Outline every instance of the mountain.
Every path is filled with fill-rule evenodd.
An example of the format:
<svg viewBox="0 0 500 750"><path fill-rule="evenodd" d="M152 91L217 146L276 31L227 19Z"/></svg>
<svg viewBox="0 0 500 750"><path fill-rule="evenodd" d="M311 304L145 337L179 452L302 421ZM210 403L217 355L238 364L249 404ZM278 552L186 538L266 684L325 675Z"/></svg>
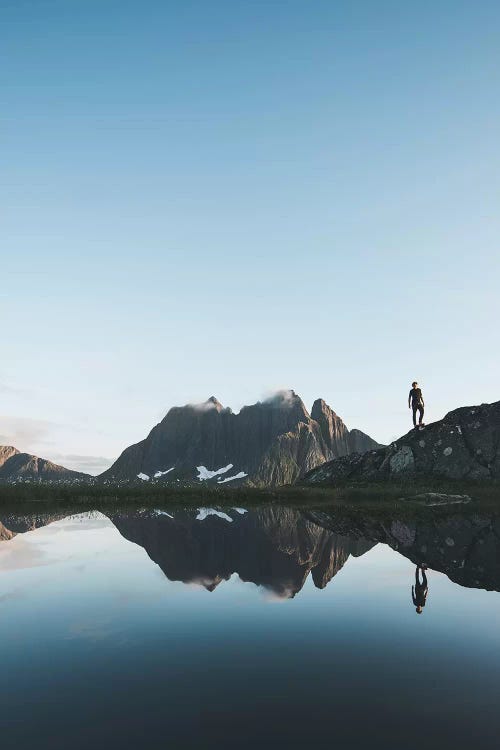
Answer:
<svg viewBox="0 0 500 750"><path fill-rule="evenodd" d="M58 480L81 479L88 478L88 475L67 469L66 468L31 454L21 452L11 446L0 446L0 480L12 480L17 478L50 480L51 481Z"/></svg>
<svg viewBox="0 0 500 750"><path fill-rule="evenodd" d="M388 446L375 450L343 456L312 469L304 478L304 484L334 484L342 481L371 480L378 481L405 476L446 478L451 479L500 480L500 402L460 408L450 412L441 420L427 426L422 430L414 429Z"/></svg>
<svg viewBox="0 0 500 750"><path fill-rule="evenodd" d="M237 415L225 407L213 396L202 404L171 408L160 424L156 425L144 440L127 448L101 478L108 481L140 478L145 480L153 478L163 482L190 482L207 481L214 484L245 483L261 486L276 486L292 483L312 468L335 457L347 454L354 449L369 450L380 446L370 437L357 430L349 431L341 420L322 399L315 402L310 415L301 399L292 391L282 391L266 401L243 407Z"/></svg>

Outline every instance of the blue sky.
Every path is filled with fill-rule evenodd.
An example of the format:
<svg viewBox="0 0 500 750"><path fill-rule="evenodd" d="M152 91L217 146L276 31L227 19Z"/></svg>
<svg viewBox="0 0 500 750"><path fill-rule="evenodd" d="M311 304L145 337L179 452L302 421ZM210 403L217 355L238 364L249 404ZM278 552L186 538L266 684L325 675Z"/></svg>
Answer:
<svg viewBox="0 0 500 750"><path fill-rule="evenodd" d="M2 1L1 10L2 275L0 310L4 322L0 371L0 440L86 470L100 471L127 445L142 438L170 406L215 396L235 410L277 388L294 387L309 408L316 397L324 397L347 422L386 442L407 430L410 416L404 401L413 378L422 383L430 422L459 405L498 400L499 350L498 322L500 155L500 6L495 2L279 2L59 0Z"/></svg>

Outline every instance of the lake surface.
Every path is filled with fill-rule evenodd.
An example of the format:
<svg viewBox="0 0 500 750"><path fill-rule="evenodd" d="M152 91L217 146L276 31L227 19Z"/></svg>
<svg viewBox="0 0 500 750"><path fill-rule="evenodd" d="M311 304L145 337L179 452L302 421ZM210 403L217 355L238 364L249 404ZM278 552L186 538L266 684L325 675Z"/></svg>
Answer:
<svg viewBox="0 0 500 750"><path fill-rule="evenodd" d="M350 748L497 748L500 723L500 518L479 514L440 516L417 522L398 519L349 521L337 513L309 513L275 507L255 509L180 509L90 512L0 513L0 668L1 748L46 748ZM427 563L428 595L419 615L412 598L417 562Z"/></svg>

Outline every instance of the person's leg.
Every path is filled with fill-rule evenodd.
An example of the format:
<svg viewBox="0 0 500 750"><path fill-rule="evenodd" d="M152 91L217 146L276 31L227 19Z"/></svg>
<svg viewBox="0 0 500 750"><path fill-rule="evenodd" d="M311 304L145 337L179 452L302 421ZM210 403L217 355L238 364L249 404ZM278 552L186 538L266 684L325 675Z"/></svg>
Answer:
<svg viewBox="0 0 500 750"><path fill-rule="evenodd" d="M413 425L416 426L416 416L417 410L416 406L412 406L413 418Z"/></svg>
<svg viewBox="0 0 500 750"><path fill-rule="evenodd" d="M419 412L419 424L423 424L424 408L423 406L419 406L418 410Z"/></svg>
<svg viewBox="0 0 500 750"><path fill-rule="evenodd" d="M415 572L415 580L416 588L420 586L419 573L419 567L417 564Z"/></svg>
<svg viewBox="0 0 500 750"><path fill-rule="evenodd" d="M424 588L425 589L428 587L426 574L424 569L422 569L422 585Z"/></svg>

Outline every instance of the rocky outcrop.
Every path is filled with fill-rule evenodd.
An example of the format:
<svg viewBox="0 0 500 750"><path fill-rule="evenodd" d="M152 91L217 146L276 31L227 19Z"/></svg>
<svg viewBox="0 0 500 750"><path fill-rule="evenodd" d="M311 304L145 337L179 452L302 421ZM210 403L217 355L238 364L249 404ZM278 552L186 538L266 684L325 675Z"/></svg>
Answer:
<svg viewBox="0 0 500 750"><path fill-rule="evenodd" d="M50 481L59 480L82 479L89 478L86 474L70 470L34 455L26 453L22 453L12 446L0 446L0 480L12 480L17 478L46 480Z"/></svg>
<svg viewBox="0 0 500 750"><path fill-rule="evenodd" d="M244 407L236 415L212 396L204 404L172 408L146 439L126 449L112 466L100 476L105 481L127 480L137 479L188 483L204 481L231 486L243 482L261 486L275 486L293 483L312 468L333 458L350 452L355 444L360 449L379 447L377 443L359 431L350 432L340 418L321 400L315 402L311 416L302 401L293 391L283 391L268 400Z"/></svg>
<svg viewBox="0 0 500 750"><path fill-rule="evenodd" d="M449 413L441 420L427 426L422 430L413 430L387 447L369 451L363 454L351 454L326 463L312 470L304 478L305 484L335 484L343 481L386 480L405 477L440 478L458 480L500 480L500 402L460 408Z"/></svg>

